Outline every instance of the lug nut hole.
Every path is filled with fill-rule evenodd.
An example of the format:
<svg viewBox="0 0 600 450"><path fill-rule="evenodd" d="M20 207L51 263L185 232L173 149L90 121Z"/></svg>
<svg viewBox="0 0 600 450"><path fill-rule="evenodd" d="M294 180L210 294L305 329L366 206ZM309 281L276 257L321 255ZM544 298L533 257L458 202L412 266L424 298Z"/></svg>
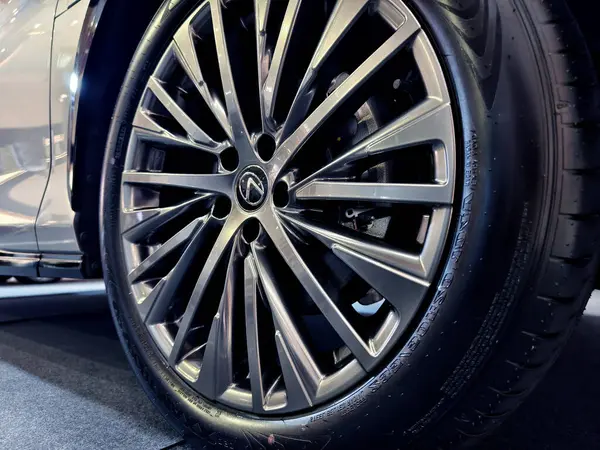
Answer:
<svg viewBox="0 0 600 450"><path fill-rule="evenodd" d="M249 244L257 239L260 233L261 228L260 224L258 220L254 218L250 218L244 225L242 231L242 236L245 242Z"/></svg>
<svg viewBox="0 0 600 450"><path fill-rule="evenodd" d="M271 159L274 153L276 148L276 144L274 138L267 134L262 134L258 139L256 143L256 148L259 155L265 162Z"/></svg>
<svg viewBox="0 0 600 450"><path fill-rule="evenodd" d="M231 211L232 204L229 198L225 197L218 197L215 201L213 207L212 214L215 218L219 219L223 219L227 217Z"/></svg>
<svg viewBox="0 0 600 450"><path fill-rule="evenodd" d="M230 147L221 152L220 157L221 164L223 168L229 171L233 171L237 169L239 162L239 158L236 148Z"/></svg>
<svg viewBox="0 0 600 450"><path fill-rule="evenodd" d="M287 206L289 202L289 189L287 183L283 181L276 182L273 192L273 201L276 207L282 208Z"/></svg>

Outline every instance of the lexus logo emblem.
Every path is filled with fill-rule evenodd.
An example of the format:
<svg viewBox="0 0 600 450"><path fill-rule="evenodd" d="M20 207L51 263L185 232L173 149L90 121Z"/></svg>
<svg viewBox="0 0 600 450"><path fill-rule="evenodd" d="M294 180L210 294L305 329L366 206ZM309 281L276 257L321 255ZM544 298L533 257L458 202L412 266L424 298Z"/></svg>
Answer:
<svg viewBox="0 0 600 450"><path fill-rule="evenodd" d="M251 172L246 172L242 177L239 185L240 193L246 202L251 205L256 205L260 203L264 195L265 191L262 181L260 180L258 176Z"/></svg>
<svg viewBox="0 0 600 450"><path fill-rule="evenodd" d="M266 197L267 185L267 177L263 170L257 166L250 166L244 170L238 180L237 187L237 192L238 200L244 209L250 210L258 208L264 201Z"/></svg>

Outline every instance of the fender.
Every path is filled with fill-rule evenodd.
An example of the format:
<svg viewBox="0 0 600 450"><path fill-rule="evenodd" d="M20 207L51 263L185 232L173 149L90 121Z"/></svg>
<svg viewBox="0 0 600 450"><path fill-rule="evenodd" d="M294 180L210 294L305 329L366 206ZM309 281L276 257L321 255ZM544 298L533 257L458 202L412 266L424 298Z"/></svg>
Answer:
<svg viewBox="0 0 600 450"><path fill-rule="evenodd" d="M106 4L108 0L91 0L85 17L75 57L74 69L71 79L72 92L67 135L69 140L67 148L68 167L67 174L67 183L69 198L72 204L73 175L76 158L75 146L76 144L77 120L81 93L81 86L92 44L98 25ZM74 4L75 2L71 0L61 0L65 10ZM56 12L64 12L59 4Z"/></svg>

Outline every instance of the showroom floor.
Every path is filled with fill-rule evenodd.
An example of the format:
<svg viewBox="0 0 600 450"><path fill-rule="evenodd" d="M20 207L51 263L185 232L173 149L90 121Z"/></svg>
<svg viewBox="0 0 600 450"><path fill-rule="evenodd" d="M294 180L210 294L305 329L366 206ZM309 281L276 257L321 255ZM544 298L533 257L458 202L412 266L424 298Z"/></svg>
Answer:
<svg viewBox="0 0 600 450"><path fill-rule="evenodd" d="M102 284L98 282L71 282L50 286L19 287L13 286L0 288L0 448L5 449L180 449L187 448L180 437L169 427L154 409L137 384L120 348L107 307ZM595 448L600 440L600 386L597 382L600 372L600 293L596 293L573 339L547 378L519 411L485 444L485 448L493 450L544 448L552 449Z"/></svg>

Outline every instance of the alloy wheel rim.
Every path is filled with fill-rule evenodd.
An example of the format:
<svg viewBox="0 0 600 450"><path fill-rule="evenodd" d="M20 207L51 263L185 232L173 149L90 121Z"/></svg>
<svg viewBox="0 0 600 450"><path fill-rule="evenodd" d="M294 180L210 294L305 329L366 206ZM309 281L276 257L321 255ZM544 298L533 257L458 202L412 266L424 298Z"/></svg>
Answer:
<svg viewBox="0 0 600 450"><path fill-rule="evenodd" d="M135 114L122 177L120 226L129 282L141 318L168 365L200 395L234 409L264 415L298 412L335 398L370 376L408 330L439 267L451 220L456 167L454 125L448 89L436 54L416 18L401 0L342 0L323 12L314 49L300 51L298 35L311 21L302 0L238 2L209 0L197 7L177 30L148 81ZM244 76L239 47L253 37L254 76ZM345 60L349 48L355 48L358 56ZM242 88L253 77L254 93ZM372 31L373 37L355 40L364 31ZM296 64L293 50L307 55Z"/></svg>

